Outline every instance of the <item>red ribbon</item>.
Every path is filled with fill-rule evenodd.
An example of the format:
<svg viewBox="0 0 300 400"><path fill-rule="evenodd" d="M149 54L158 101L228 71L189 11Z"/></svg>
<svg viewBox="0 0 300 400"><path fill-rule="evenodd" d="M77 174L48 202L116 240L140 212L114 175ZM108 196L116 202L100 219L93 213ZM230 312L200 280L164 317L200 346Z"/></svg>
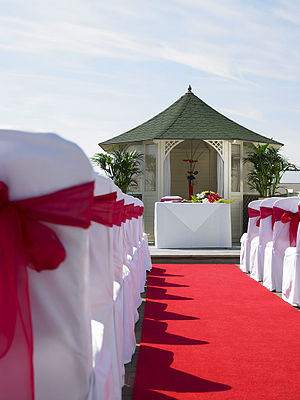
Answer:
<svg viewBox="0 0 300 400"><path fill-rule="evenodd" d="M126 222L127 219L137 218L143 214L143 207L138 206L134 206L134 203L124 205L124 200L116 201L117 193L113 192L108 194L94 197L94 202L92 208L92 221L111 227L114 225L121 226L121 222Z"/></svg>
<svg viewBox="0 0 300 400"><path fill-rule="evenodd" d="M128 214L129 219L132 219L133 218L135 214L135 210L134 209L135 207L133 203L131 203L130 205L129 203Z"/></svg>
<svg viewBox="0 0 300 400"><path fill-rule="evenodd" d="M113 192L108 194L97 196L94 197L94 202L92 208L92 220L103 225L107 226L112 227L114 223L114 215L116 210L116 204L117 192Z"/></svg>
<svg viewBox="0 0 300 400"><path fill-rule="evenodd" d="M140 206L135 206L134 209L134 218L138 218L139 217L143 214L143 210L144 208Z"/></svg>
<svg viewBox="0 0 300 400"><path fill-rule="evenodd" d="M140 211L141 213L140 208L142 207L138 206L134 206L133 204L133 207L131 211L131 213L132 217L138 219L141 215Z"/></svg>
<svg viewBox="0 0 300 400"><path fill-rule="evenodd" d="M124 200L120 200L115 203L115 210L113 216L113 225L121 226L122 221L123 217L124 204Z"/></svg>
<svg viewBox="0 0 300 400"><path fill-rule="evenodd" d="M252 208L248 207L248 210L249 218L258 217L260 216L260 211Z"/></svg>
<svg viewBox="0 0 300 400"><path fill-rule="evenodd" d="M295 212L295 213L288 211L282 209L278 207L273 207L273 213L275 222L280 220L283 223L290 223L289 230L289 234L290 246L294 247L296 246L297 232L300 219L299 214L299 212Z"/></svg>
<svg viewBox="0 0 300 400"><path fill-rule="evenodd" d="M129 205L129 204L125 205L124 204L122 216L122 221L123 223L127 221L125 220L128 219Z"/></svg>
<svg viewBox="0 0 300 400"><path fill-rule="evenodd" d="M7 399L17 399L21 397L26 400L34 400L33 340L32 325L28 281L27 266L37 271L57 269L66 256L65 249L54 231L40 221L63 225L86 228L90 225L93 198L94 182L91 182L65 189L46 195L18 201L9 201L8 186L0 181L0 323L0 387Z"/></svg>
<svg viewBox="0 0 300 400"><path fill-rule="evenodd" d="M273 228L274 222L273 211L273 207L267 207L261 206L260 209L260 219L264 219L270 216L272 216L272 230Z"/></svg>
<svg viewBox="0 0 300 400"><path fill-rule="evenodd" d="M260 209L260 218L263 219L264 219L270 216L273 216L273 208L271 207L267 207L261 206Z"/></svg>
<svg viewBox="0 0 300 400"><path fill-rule="evenodd" d="M256 222L256 226L259 226L260 224L260 211L252 208L250 207L248 207L248 210L249 218L259 217L258 218Z"/></svg>

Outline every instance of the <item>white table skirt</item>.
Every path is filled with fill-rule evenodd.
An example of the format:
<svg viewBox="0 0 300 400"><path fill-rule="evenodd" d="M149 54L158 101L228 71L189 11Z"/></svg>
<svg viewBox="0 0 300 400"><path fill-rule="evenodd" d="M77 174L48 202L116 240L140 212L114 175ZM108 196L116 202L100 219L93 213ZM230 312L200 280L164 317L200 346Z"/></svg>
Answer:
<svg viewBox="0 0 300 400"><path fill-rule="evenodd" d="M190 248L213 247L232 247L231 230L230 204L222 203L175 203L157 202L155 205L155 247L160 248Z"/></svg>

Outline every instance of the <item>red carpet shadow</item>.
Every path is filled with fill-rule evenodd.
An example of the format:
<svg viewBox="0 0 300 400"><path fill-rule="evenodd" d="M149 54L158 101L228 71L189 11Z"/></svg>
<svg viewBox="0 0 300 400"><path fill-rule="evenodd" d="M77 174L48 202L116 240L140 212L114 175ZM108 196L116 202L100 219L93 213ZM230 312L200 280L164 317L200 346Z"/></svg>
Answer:
<svg viewBox="0 0 300 400"><path fill-rule="evenodd" d="M142 342L144 343L176 345L198 345L209 344L209 342L204 341L196 339L192 339L182 336L173 334L166 332L168 325L166 322L157 321L145 318L143 322Z"/></svg>
<svg viewBox="0 0 300 400"><path fill-rule="evenodd" d="M147 287L147 299L162 300L193 300L193 298L180 296L167 294L167 289L163 289L155 287L150 287Z"/></svg>
<svg viewBox="0 0 300 400"><path fill-rule="evenodd" d="M165 278L161 277L155 277L149 276L148 279L147 286L151 286L168 287L190 287L187 285L185 285L173 283L169 283L165 281Z"/></svg>
<svg viewBox="0 0 300 400"><path fill-rule="evenodd" d="M155 397L151 397L154 393L150 390L159 391L165 391L183 393L193 393L216 392L227 391L231 389L231 386L207 380L172 368L171 365L173 361L173 352L168 351L143 345L140 348L139 358L143 359L143 372L140 374L141 369L137 371L133 393L132 400L163 400L172 399L172 397L165 397L162 393L161 398L157 392Z"/></svg>
<svg viewBox="0 0 300 400"><path fill-rule="evenodd" d="M164 276L168 277L172 276L177 277L183 277L184 275L171 274L167 274L165 273L166 269L155 267L153 266L151 270L151 276Z"/></svg>
<svg viewBox="0 0 300 400"><path fill-rule="evenodd" d="M179 314L179 313L170 312L166 311L166 309L168 305L166 304L154 301L147 300L146 304L147 312L147 317L154 320L197 320L200 318L191 316Z"/></svg>

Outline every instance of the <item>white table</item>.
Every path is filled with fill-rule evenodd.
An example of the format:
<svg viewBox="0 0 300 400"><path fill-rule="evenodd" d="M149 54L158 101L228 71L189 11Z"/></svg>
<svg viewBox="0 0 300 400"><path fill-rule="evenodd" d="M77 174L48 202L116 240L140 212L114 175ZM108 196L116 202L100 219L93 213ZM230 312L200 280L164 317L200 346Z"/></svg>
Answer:
<svg viewBox="0 0 300 400"><path fill-rule="evenodd" d="M156 202L155 207L155 248L192 248L215 247L232 247L231 230L230 204L222 203L180 203Z"/></svg>

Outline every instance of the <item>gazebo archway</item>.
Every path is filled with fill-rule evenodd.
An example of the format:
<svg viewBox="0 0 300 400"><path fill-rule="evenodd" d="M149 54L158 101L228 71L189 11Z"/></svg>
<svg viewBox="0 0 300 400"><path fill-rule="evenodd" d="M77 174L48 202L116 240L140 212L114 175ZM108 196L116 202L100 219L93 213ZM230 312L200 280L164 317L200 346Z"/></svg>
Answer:
<svg viewBox="0 0 300 400"><path fill-rule="evenodd" d="M224 192L224 180L223 141L200 140L194 140L166 141L164 144L165 149L163 152L164 176L163 178L164 194L169 195L178 195L184 198L188 198L188 191L187 178L189 166L188 159L198 160L195 164L196 178L193 183L194 189L194 194L209 189L217 192L223 196Z"/></svg>
<svg viewBox="0 0 300 400"><path fill-rule="evenodd" d="M170 177L170 195L179 195L184 198L188 198L188 184L187 179L189 163L183 160L192 159L197 161L195 164L195 171L197 171L196 178L193 182L194 190L194 194L200 192L209 188L214 191L218 190L217 164L218 154L214 148L203 140L185 140L176 145L170 152L170 168L171 172Z"/></svg>

